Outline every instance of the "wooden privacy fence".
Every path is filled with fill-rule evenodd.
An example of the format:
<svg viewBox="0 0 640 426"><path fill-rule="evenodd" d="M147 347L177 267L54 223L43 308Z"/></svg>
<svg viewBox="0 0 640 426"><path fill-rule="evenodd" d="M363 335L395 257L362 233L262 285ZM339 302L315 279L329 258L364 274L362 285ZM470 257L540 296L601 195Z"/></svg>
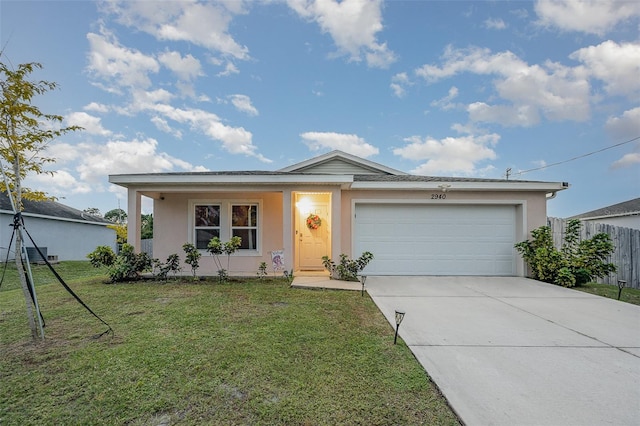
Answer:
<svg viewBox="0 0 640 426"><path fill-rule="evenodd" d="M605 233L609 235L613 243L615 249L608 262L615 264L617 268L617 272L603 278L597 280L598 283L617 285L619 280L626 280L626 287L640 288L640 230L598 223L582 222L581 234L580 240L588 239L599 233ZM555 247L559 249L562 245L564 238L567 220L558 218L548 218L548 222L552 232Z"/></svg>
<svg viewBox="0 0 640 426"><path fill-rule="evenodd" d="M141 252L145 252L146 253L151 257L153 257L153 239L142 239L141 242Z"/></svg>

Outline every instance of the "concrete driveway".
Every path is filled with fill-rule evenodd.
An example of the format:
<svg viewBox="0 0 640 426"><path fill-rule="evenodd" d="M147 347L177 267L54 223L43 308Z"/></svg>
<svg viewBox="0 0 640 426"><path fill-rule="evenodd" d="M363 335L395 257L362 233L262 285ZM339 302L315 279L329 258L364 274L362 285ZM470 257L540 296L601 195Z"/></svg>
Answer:
<svg viewBox="0 0 640 426"><path fill-rule="evenodd" d="M402 310L406 312L399 334L440 389L465 425L640 425L640 307L524 278L510 277L370 277L366 281L366 290L395 329L394 310Z"/></svg>

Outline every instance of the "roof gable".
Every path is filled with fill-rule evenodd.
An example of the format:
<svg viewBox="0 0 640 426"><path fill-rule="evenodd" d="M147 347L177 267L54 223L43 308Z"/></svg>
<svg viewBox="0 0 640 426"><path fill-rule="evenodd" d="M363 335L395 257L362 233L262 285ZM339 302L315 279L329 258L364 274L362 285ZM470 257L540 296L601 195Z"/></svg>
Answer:
<svg viewBox="0 0 640 426"><path fill-rule="evenodd" d="M280 172L299 173L333 174L348 175L361 175L365 174L374 175L405 175L405 173L385 166L341 151L336 150L292 165L279 170Z"/></svg>

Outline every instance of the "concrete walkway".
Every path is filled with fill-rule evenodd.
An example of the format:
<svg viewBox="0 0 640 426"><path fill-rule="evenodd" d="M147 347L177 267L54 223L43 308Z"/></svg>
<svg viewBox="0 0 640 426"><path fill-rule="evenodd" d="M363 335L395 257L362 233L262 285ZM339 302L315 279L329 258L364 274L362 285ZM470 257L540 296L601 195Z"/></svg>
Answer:
<svg viewBox="0 0 640 426"><path fill-rule="evenodd" d="M293 281L290 287L297 288L320 289L325 289L361 291L362 286L360 282L354 282L337 280L333 280L324 275L319 275L315 276L295 276Z"/></svg>
<svg viewBox="0 0 640 426"><path fill-rule="evenodd" d="M500 277L369 277L366 282L367 291L395 329L394 313L395 309L407 312L399 334L438 386L463 422L470 425L640 425L640 307L523 278Z"/></svg>

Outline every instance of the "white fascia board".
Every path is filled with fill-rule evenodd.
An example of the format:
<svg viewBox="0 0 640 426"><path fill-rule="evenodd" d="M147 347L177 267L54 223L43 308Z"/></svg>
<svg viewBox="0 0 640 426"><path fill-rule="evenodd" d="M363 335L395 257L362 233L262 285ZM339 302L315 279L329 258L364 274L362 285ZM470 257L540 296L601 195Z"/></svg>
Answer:
<svg viewBox="0 0 640 426"><path fill-rule="evenodd" d="M109 175L109 182L115 184L126 187L130 185L140 186L167 185L181 185L186 184L201 185L230 184L253 185L294 184L315 184L338 185L351 184L353 181L353 175L311 175L303 174L281 175L184 175L177 174L175 175L152 175L137 174L133 175Z"/></svg>
<svg viewBox="0 0 640 426"><path fill-rule="evenodd" d="M354 182L351 186L352 190L360 189L365 190L410 190L459 191L543 191L555 192L569 188L564 183L558 182L519 182L515 181L507 182L454 182L440 181L418 182L378 182L364 181L362 182Z"/></svg>

